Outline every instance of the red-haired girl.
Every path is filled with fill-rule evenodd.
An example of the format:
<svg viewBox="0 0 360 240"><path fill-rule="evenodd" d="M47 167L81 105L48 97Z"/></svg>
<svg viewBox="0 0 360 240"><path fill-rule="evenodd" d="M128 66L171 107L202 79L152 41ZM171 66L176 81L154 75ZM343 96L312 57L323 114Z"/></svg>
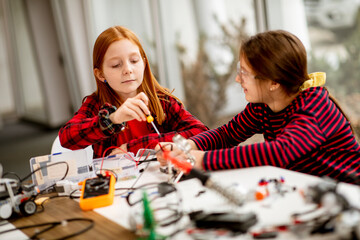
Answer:
<svg viewBox="0 0 360 240"><path fill-rule="evenodd" d="M80 149L92 145L94 152L94 158L101 157L106 149L111 146L119 146L124 150L136 153L139 148L154 148L159 141L171 141L174 134L178 133L187 138L209 129L185 109L182 103L170 91L159 84L153 75L146 55L136 35L126 27L116 26L107 29L98 36L93 49L93 70L97 86L97 90L92 94L84 98L82 105L71 120L62 127L59 132L60 141L62 146L73 150ZM146 122L146 117L151 115L155 118L154 122L162 136L158 135L150 124ZM112 152L112 155L122 150L117 149Z"/></svg>

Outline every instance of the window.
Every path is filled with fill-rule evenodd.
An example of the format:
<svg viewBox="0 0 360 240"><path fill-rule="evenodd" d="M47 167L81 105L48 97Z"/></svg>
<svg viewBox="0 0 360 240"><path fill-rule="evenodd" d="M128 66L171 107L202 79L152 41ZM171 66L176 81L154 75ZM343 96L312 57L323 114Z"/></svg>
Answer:
<svg viewBox="0 0 360 240"><path fill-rule="evenodd" d="M318 71L323 71L327 73L327 86L331 94L339 101L341 106L347 115L358 134L360 133L360 66L360 5L360 1L356 0L304 0L305 10L308 26L311 45L309 67L309 72Z"/></svg>

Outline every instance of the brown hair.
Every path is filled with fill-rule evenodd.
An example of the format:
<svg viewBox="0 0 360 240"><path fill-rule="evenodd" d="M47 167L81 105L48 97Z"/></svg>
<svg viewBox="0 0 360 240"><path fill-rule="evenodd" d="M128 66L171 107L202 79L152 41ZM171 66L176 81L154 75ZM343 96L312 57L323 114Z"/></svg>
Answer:
<svg viewBox="0 0 360 240"><path fill-rule="evenodd" d="M99 35L94 45L93 52L93 69L98 69L102 72L102 67L106 51L113 42L126 39L138 46L141 56L143 59L145 64L144 77L143 81L138 90L138 92L143 92L149 97L149 109L152 114L156 116L157 122L161 125L165 119L165 115L159 99L166 99L166 96L170 96L181 102L179 99L172 95L168 89L161 86L153 75L145 52L137 36L130 30L122 26L115 26L107 29ZM99 80L95 74L97 89L95 93L99 100L101 105L107 102L119 107L122 103L122 102L118 94L107 84Z"/></svg>
<svg viewBox="0 0 360 240"><path fill-rule="evenodd" d="M239 55L249 64L256 76L260 81L263 79L270 79L282 85L285 90L288 94L300 92L300 87L306 80L310 79L307 70L307 55L306 50L303 44L295 35L283 30L276 30L274 31L268 31L254 35L242 43ZM329 98L333 101L345 118L350 122L348 118L334 97L329 94Z"/></svg>
<svg viewBox="0 0 360 240"><path fill-rule="evenodd" d="M246 57L244 59L248 62L258 79L270 79L281 84L289 94L298 92L301 85L308 79L309 79L307 71L307 56L305 48L299 39L295 36L286 31L278 30L276 31L269 31L257 34L251 37L244 42L243 43L240 50L240 56Z"/></svg>

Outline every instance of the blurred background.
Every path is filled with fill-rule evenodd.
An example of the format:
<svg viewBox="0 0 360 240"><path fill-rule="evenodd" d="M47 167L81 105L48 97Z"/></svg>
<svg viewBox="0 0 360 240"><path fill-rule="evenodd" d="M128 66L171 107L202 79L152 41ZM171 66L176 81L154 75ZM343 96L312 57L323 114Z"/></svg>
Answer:
<svg viewBox="0 0 360 240"><path fill-rule="evenodd" d="M92 72L92 48L97 36L107 28L116 25L123 25L134 31L139 37L151 63L152 70L161 84L171 89L175 89L174 94L183 100L187 109L211 128L224 124L232 117L243 109L246 103L239 85L234 82L240 42L248 36L265 30L282 29L292 32L302 40L309 54L309 72L322 71L327 73L327 88L339 101L357 131L360 125L360 28L359 19L360 0L157 0L0 0L0 162L4 167L5 172L12 171L23 177L30 171L29 162L31 157L50 154L52 144L61 126L68 121L80 106L83 98L95 90L95 82Z"/></svg>

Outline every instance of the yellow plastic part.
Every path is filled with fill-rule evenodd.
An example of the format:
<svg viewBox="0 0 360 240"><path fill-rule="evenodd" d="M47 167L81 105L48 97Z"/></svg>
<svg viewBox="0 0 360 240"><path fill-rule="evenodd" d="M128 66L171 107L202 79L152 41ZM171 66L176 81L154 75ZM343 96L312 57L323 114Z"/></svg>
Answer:
<svg viewBox="0 0 360 240"><path fill-rule="evenodd" d="M154 121L154 118L150 115L148 115L147 118L146 118L148 123L150 123Z"/></svg>
<svg viewBox="0 0 360 240"><path fill-rule="evenodd" d="M39 198L34 201L36 204L36 205L40 206L41 204L49 199L49 197L41 197Z"/></svg>

